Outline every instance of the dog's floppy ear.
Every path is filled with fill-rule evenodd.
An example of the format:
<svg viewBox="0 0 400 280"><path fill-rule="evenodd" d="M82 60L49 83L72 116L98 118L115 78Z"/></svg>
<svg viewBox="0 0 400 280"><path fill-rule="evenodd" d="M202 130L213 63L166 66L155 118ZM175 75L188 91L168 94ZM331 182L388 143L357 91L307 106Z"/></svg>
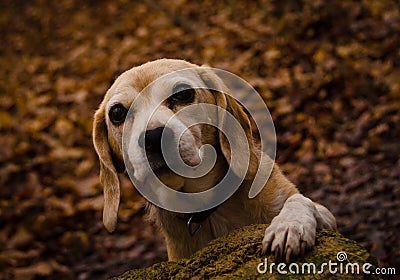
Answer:
<svg viewBox="0 0 400 280"><path fill-rule="evenodd" d="M219 127L226 131L228 131L226 120L226 112L229 112L239 122L246 136L247 143L236 143L235 147L241 147L241 145L248 145L250 154L249 165L245 173L241 172L237 172L242 168L247 167L241 165L248 160L237 162L231 162L231 148L228 140L220 128L219 131L219 142L221 150L228 163L236 174L246 174L245 179L250 179L254 177L257 172L259 164L260 146L260 137L255 122L245 109L234 97L230 95L229 90L223 82L210 68L204 67L200 67L199 71L201 77L207 88L211 90L215 96L216 104L219 107L218 112L218 119ZM243 139L239 139L239 137L232 137L234 141L243 141Z"/></svg>
<svg viewBox="0 0 400 280"><path fill-rule="evenodd" d="M93 126L93 138L94 146L100 160L100 181L104 189L104 198L103 221L104 225L109 232L113 232L116 228L118 211L120 199L120 184L116 168L113 161L112 152L107 139L107 128L105 120L105 107L103 103L95 114Z"/></svg>

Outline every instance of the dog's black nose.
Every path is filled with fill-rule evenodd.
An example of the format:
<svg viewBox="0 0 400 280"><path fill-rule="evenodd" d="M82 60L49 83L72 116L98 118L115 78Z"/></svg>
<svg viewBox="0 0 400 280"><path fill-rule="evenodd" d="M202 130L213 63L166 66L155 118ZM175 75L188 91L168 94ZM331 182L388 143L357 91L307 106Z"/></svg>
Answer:
<svg viewBox="0 0 400 280"><path fill-rule="evenodd" d="M162 152L161 141L163 133L166 134L163 136L167 138L165 139L169 142L173 140L173 133L171 129L163 126L164 127L158 127L141 133L139 137L139 146L145 149L147 153L148 152L157 154L161 154Z"/></svg>

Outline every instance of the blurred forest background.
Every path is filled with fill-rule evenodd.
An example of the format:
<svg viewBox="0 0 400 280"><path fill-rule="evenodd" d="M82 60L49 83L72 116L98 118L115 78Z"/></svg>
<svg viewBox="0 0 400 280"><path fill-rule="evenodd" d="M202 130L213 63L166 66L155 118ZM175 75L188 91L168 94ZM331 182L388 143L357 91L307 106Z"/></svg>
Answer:
<svg viewBox="0 0 400 280"><path fill-rule="evenodd" d="M400 267L400 28L399 2L394 0L332 1L315 0L201 1L56 0L2 0L0 5L0 274L2 279L101 279L135 268L166 260L165 246L157 230L143 220L143 201L127 179L123 179L122 201L117 231L110 236L103 227L101 219L103 198L98 176L99 168L91 138L93 115L107 89L120 73L136 65L159 58L178 58L230 71L244 78L262 94L272 114L276 127L278 143L277 162L304 194L328 207L337 218L338 230L345 236L357 241L378 258L381 267Z"/></svg>

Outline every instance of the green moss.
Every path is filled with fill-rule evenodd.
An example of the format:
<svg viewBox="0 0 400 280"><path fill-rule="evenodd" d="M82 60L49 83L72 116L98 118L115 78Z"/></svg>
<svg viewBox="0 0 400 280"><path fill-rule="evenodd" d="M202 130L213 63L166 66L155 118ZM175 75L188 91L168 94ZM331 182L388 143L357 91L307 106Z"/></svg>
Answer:
<svg viewBox="0 0 400 280"><path fill-rule="evenodd" d="M117 280L140 279L251 279L287 279L289 275L293 279L380 279L374 275L354 274L331 274L327 265L321 274L290 274L285 275L279 274L276 270L277 262L272 273L259 274L257 271L258 264L266 258L269 265L275 261L271 254L264 256L261 252L261 242L265 229L268 225L252 225L237 230L225 236L211 242L208 246L194 254L190 259L184 259L177 262L167 262L156 264L148 268L129 271L119 277L113 278ZM339 263L337 260L337 252L345 252L347 255L347 260L343 261L342 271L345 272L346 263L357 263L361 266L367 262L373 265L370 270L377 266L376 259L354 241L345 238L338 233L322 230L317 233L316 245L314 249L306 254L303 258L295 258L291 263L296 263L301 270L303 263L314 263L318 272L323 263L334 262ZM285 270L289 271L288 263ZM293 264L292 269L297 266ZM340 272L340 265L338 269Z"/></svg>

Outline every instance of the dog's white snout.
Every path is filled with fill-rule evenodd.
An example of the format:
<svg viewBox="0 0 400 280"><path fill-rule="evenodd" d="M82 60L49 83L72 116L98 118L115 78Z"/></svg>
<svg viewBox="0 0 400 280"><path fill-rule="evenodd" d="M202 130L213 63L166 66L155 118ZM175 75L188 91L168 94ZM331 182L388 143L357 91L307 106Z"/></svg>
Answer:
<svg viewBox="0 0 400 280"><path fill-rule="evenodd" d="M171 143L171 144L175 141L173 131L168 127L160 126L153 129L149 129L141 133L138 140L138 144L140 148L144 149L147 153L151 153L161 155L162 153L161 141L162 137L166 137L166 138L167 143Z"/></svg>

